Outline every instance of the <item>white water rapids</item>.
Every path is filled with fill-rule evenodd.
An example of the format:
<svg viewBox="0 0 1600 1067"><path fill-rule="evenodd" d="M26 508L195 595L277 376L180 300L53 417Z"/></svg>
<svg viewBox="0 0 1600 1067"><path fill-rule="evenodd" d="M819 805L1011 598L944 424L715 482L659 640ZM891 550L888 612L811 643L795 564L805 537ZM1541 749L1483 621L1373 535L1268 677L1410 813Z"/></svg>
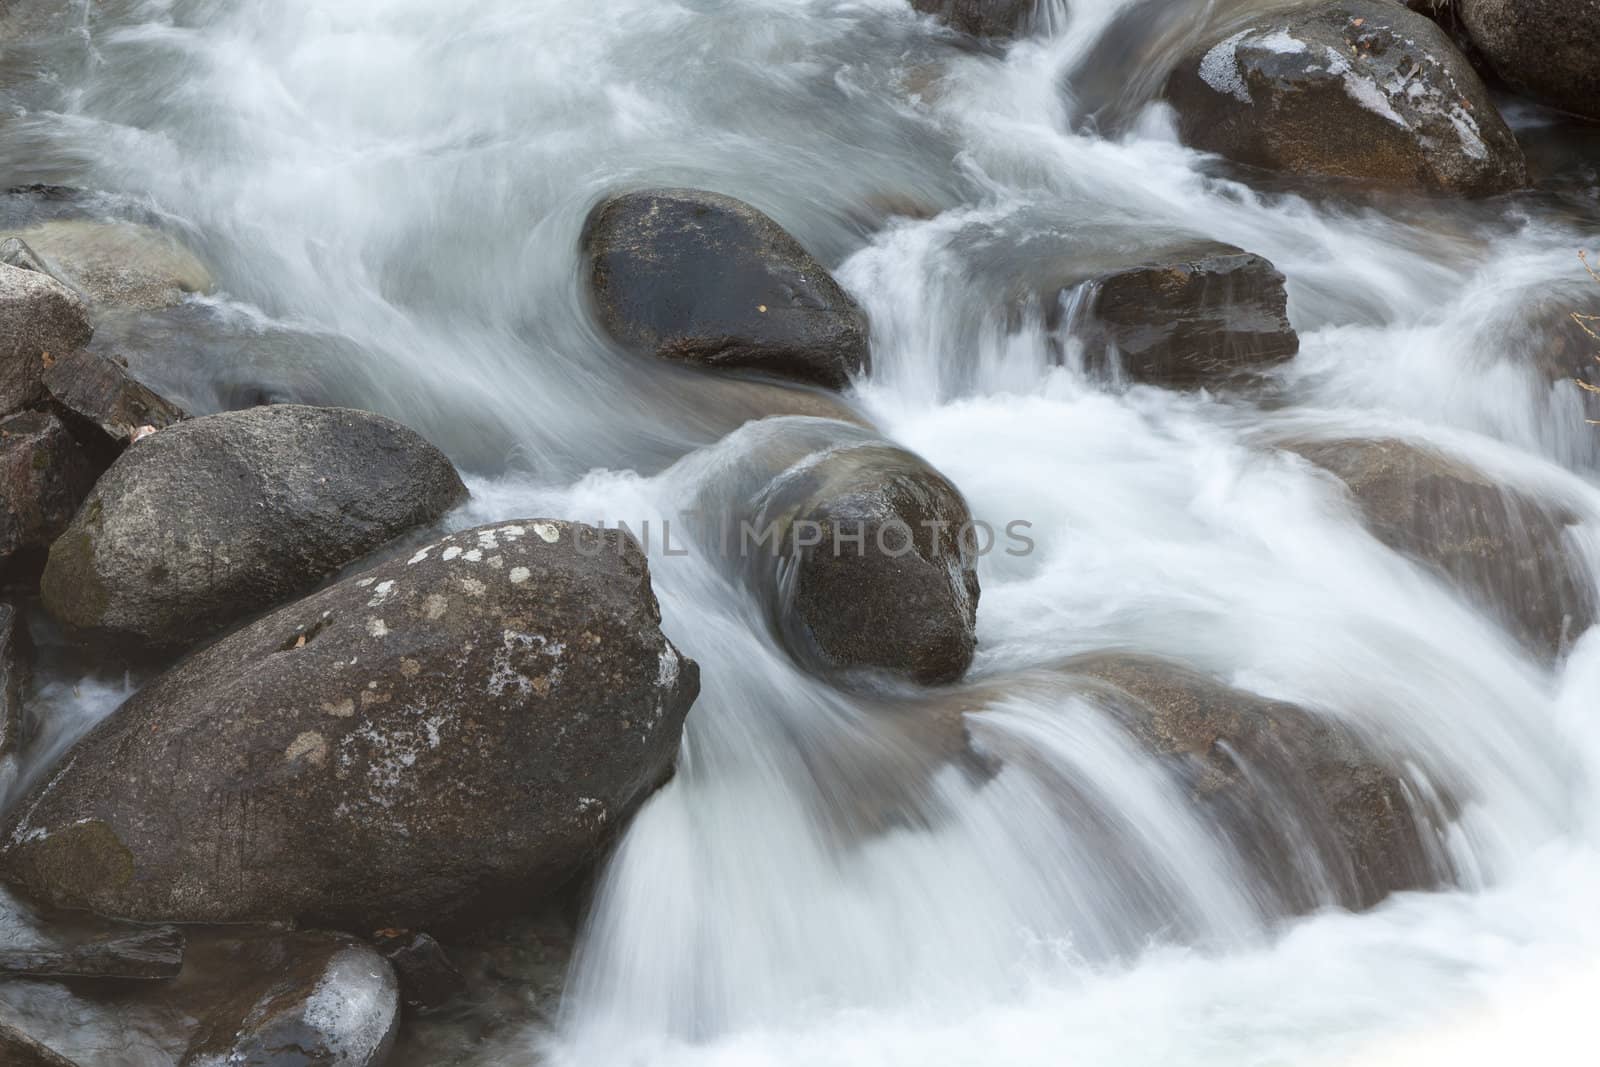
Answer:
<svg viewBox="0 0 1600 1067"><path fill-rule="evenodd" d="M214 268L219 289L171 327L126 326L135 366L201 412L259 393L364 407L404 420L452 454L475 492L462 523L538 515L627 522L671 516L695 488L675 461L735 428L699 378L615 351L588 315L580 286L579 230L592 204L617 189L682 184L733 194L770 213L828 265L871 316L875 367L853 398L886 434L943 470L986 520L1033 522L1037 551L983 559L977 680L1106 648L1161 654L1350 723L1465 799L1445 848L1467 883L1457 891L1397 896L1372 912L1272 921L1256 908L1247 879L1162 769L1072 703L1001 696L971 728L1037 757L981 782L946 767L916 787L936 819L863 835L838 831L860 797L818 765L896 743L849 697L799 671L760 624L756 607L700 554L651 560L668 636L703 669L675 780L638 815L601 879L556 1025L513 1026L451 1063L679 1067L1429 1063L1467 1021L1541 1008L1544 1033L1578 1032L1600 950L1600 634L1547 668L1451 588L1369 536L1335 481L1271 443L1298 435L1391 436L1430 443L1579 518L1573 537L1600 571L1600 447L1574 387L1538 376L1520 317L1589 286L1575 255L1600 232L1595 167L1570 164L1560 187L1488 202L1366 203L1251 190L1176 142L1167 114L1146 101L1159 63L1238 1L1144 3L1169 45L1108 53L1103 32L1134 0L1047 0L1042 32L1003 51L976 49L893 0L38 0L37 38L3 58L7 183L52 182L93 190L106 212L151 218L180 231ZM1181 236L1221 240L1269 257L1285 275L1302 351L1263 393L1231 396L1111 388L1055 363L1039 316L1007 324L1007 273L1044 244L1094 257ZM1050 795L1058 778L1116 821L1131 857L1111 864ZM116 703L104 679L46 693L78 724ZM1495 1048L1486 1036L1450 1062Z"/></svg>

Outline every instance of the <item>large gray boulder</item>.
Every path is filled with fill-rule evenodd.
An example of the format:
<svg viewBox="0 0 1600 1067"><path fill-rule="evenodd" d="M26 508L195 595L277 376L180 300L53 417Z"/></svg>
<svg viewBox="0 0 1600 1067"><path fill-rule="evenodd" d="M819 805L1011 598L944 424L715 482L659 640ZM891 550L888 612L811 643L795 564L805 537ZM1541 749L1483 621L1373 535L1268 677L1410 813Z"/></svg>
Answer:
<svg viewBox="0 0 1600 1067"><path fill-rule="evenodd" d="M31 574L50 543L66 529L82 501L88 496L101 469L90 451L82 446L56 416L40 411L26 411L0 419L0 569L14 569L26 563Z"/></svg>
<svg viewBox="0 0 1600 1067"><path fill-rule="evenodd" d="M1600 5L1600 0L1456 0L1455 8L1472 41L1496 75L1511 86L1548 105L1593 119L1600 119Z"/></svg>
<svg viewBox="0 0 1600 1067"><path fill-rule="evenodd" d="M591 296L601 324L624 345L669 360L712 367L750 370L838 389L869 365L867 327L864 314L821 265L777 223L748 204L719 194L685 188L624 193L599 204L588 218L583 237Z"/></svg>
<svg viewBox="0 0 1600 1067"><path fill-rule="evenodd" d="M84 304L76 295L49 276L0 263L0 415L8 414L35 401L41 392L40 378L49 363L87 344L94 333Z"/></svg>
<svg viewBox="0 0 1600 1067"><path fill-rule="evenodd" d="M748 424L708 453L685 461L686 471L709 466L710 476L697 492L697 514L722 519L703 532L713 551L736 560L766 608L776 633L798 662L831 677L876 670L926 685L959 679L970 665L976 648L975 620L980 591L976 571L978 533L962 493L924 460L860 426L824 419L780 416Z"/></svg>
<svg viewBox="0 0 1600 1067"><path fill-rule="evenodd" d="M1503 487L1467 465L1393 439L1346 439L1298 444L1294 450L1343 480L1373 535L1393 549L1423 563L1499 619L1527 648L1548 659L1558 656L1596 621L1592 579L1566 534L1575 517Z"/></svg>
<svg viewBox="0 0 1600 1067"><path fill-rule="evenodd" d="M1470 195L1495 195L1527 184L1523 153L1478 76L1439 25L1391 0L1340 0L1303 10L1257 16L1185 57L1169 78L1165 95L1177 111L1184 142L1243 164L1289 174L1351 180L1372 185Z"/></svg>
<svg viewBox="0 0 1600 1067"><path fill-rule="evenodd" d="M664 638L644 554L630 537L549 519L489 525L446 537L257 620L184 661L133 697L70 750L54 773L16 804L0 836L0 873L43 902L144 921L231 922L301 918L359 932L473 920L485 904L521 903L556 889L593 860L606 839L671 772L686 712L698 691L698 669Z"/></svg>
<svg viewBox="0 0 1600 1067"><path fill-rule="evenodd" d="M1006 38L1027 29L1039 0L911 0L912 7L919 11L937 16L953 28L978 37Z"/></svg>
<svg viewBox="0 0 1600 1067"><path fill-rule="evenodd" d="M43 604L57 619L73 627L156 647L188 646L241 619L306 591L340 568L406 532L433 522L465 498L466 491L450 462L416 433L382 416L352 410L278 405L187 420L144 439L123 454L97 484L51 551L42 579Z"/></svg>

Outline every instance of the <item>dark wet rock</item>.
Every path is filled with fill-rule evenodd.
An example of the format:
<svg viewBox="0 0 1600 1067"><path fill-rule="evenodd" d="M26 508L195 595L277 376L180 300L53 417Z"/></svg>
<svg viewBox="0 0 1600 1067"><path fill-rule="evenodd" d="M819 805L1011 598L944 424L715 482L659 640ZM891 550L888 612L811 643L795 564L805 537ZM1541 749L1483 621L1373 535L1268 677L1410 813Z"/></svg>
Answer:
<svg viewBox="0 0 1600 1067"><path fill-rule="evenodd" d="M25 411L0 420L0 569L30 565L69 524L76 510L92 489L100 469L89 451L82 447L58 418L45 412Z"/></svg>
<svg viewBox="0 0 1600 1067"><path fill-rule="evenodd" d="M1165 94L1177 111L1184 142L1242 164L1297 175L1344 179L1383 186L1471 195L1490 195L1518 188L1528 181L1522 152L1478 77L1438 25L1390 0L1340 0L1301 12L1259 17L1186 56L1168 80Z"/></svg>
<svg viewBox="0 0 1600 1067"><path fill-rule="evenodd" d="M184 421L137 442L103 476L52 549L42 580L43 603L53 616L73 627L162 648L191 645L227 625L304 592L337 570L398 536L435 521L465 498L466 491L450 462L416 433L386 418L353 410L278 405Z"/></svg>
<svg viewBox="0 0 1600 1067"><path fill-rule="evenodd" d="M1494 613L1530 649L1546 657L1558 656L1595 621L1593 585L1582 562L1564 534L1575 518L1494 483L1472 468L1399 441L1357 439L1296 445L1294 450L1343 480L1373 535L1388 546L1429 566L1480 606Z"/></svg>
<svg viewBox="0 0 1600 1067"><path fill-rule="evenodd" d="M75 431L79 439L113 458L129 445L135 437L166 428L187 417L182 410L133 377L123 361L86 350L80 350L55 361L41 376L52 409Z"/></svg>
<svg viewBox="0 0 1600 1067"><path fill-rule="evenodd" d="M406 931L386 930L377 932L374 938L375 946L391 964L399 979L402 999L406 1007L414 1011L427 1011L441 1007L465 991L465 979L443 948L434 938L425 933Z"/></svg>
<svg viewBox="0 0 1600 1067"><path fill-rule="evenodd" d="M623 344L664 359L712 367L750 370L838 389L869 365L866 317L821 265L773 220L742 201L710 192L676 189L619 194L595 207L582 236L594 306L602 325Z"/></svg>
<svg viewBox="0 0 1600 1067"><path fill-rule="evenodd" d="M0 798L4 795L17 770L15 763L16 755L26 740L23 696L30 671L31 649L27 631L14 605L0 601Z"/></svg>
<svg viewBox="0 0 1600 1067"><path fill-rule="evenodd" d="M0 1021L0 1062L9 1067L77 1067L73 1063L16 1029Z"/></svg>
<svg viewBox="0 0 1600 1067"><path fill-rule="evenodd" d="M52 276L60 279L95 305L114 309L153 310L168 307L183 300L188 294L209 292L214 287L209 272L193 253L168 234L134 223L79 220L53 220L12 235L26 245Z"/></svg>
<svg viewBox="0 0 1600 1067"><path fill-rule="evenodd" d="M1004 38L1026 30L1034 15L1038 0L911 0L912 7L919 11L937 16L956 30L981 37Z"/></svg>
<svg viewBox="0 0 1600 1067"><path fill-rule="evenodd" d="M552 520L528 520L459 532L283 608L194 654L137 694L72 748L51 776L18 802L0 839L0 872L42 902L141 921L220 922L296 918L361 932L479 922L485 910L552 892L593 860L609 837L671 772L687 710L698 691L698 669L664 638L644 554L630 537ZM129 455L182 430L187 423L138 444Z"/></svg>
<svg viewBox="0 0 1600 1067"><path fill-rule="evenodd" d="M19 975L35 977L134 980L162 980L177 976L182 969L185 941L183 932L172 925L120 931L92 939L32 945L0 945L0 975Z"/></svg>
<svg viewBox="0 0 1600 1067"><path fill-rule="evenodd" d="M0 416L32 403L41 393L40 377L49 363L87 344L93 333L84 305L73 293L47 275L0 263Z"/></svg>
<svg viewBox="0 0 1600 1067"><path fill-rule="evenodd" d="M858 426L823 419L773 418L749 424L713 449L716 474L711 485L701 488L702 514L722 514L722 500L749 504L737 519L705 533L725 558L737 559L765 603L776 630L796 660L823 673L881 670L927 685L952 681L965 674L976 649L975 621L980 589L975 570L977 537L965 499L951 483L919 457ZM691 457L685 470L701 464L706 457Z"/></svg>
<svg viewBox="0 0 1600 1067"><path fill-rule="evenodd" d="M1203 244L1097 278L1092 284L1084 330L1086 356L1101 364L1113 358L1118 369L1134 380L1183 388L1218 384L1243 371L1258 370L1292 358L1299 351L1299 338L1288 322L1285 279L1269 260L1226 245Z"/></svg>
<svg viewBox="0 0 1600 1067"><path fill-rule="evenodd" d="M1457 16L1495 74L1508 84L1542 103L1591 118L1600 119L1600 13L1600 0L1456 0Z"/></svg>
<svg viewBox="0 0 1600 1067"><path fill-rule="evenodd" d="M241 940L234 951L227 998L202 1018L195 1038L179 1067L237 1067L241 1065L327 1067L375 1067L386 1061L400 1022L398 983L388 961L369 945L343 935L318 932L305 932Z"/></svg>
<svg viewBox="0 0 1600 1067"><path fill-rule="evenodd" d="M1396 891L1436 887L1452 877L1429 845L1437 812L1418 812L1400 771L1352 731L1301 708L1238 690L1180 665L1136 655L1101 654L1067 662L1062 673L1089 680L1099 691L1102 703L1146 747L1174 767L1194 802L1255 872L1274 909L1293 913L1331 904L1365 909Z"/></svg>

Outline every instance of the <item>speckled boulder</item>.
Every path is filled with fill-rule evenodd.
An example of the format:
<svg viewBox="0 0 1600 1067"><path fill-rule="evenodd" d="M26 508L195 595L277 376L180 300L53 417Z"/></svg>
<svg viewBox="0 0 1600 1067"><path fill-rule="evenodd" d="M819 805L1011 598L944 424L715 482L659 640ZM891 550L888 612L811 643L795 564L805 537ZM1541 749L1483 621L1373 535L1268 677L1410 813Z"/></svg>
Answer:
<svg viewBox="0 0 1600 1067"><path fill-rule="evenodd" d="M467 495L449 460L413 431L379 415L343 409L276 405L188 420L163 430L130 447L102 477L51 550L42 580L43 604L57 619L75 628L156 648L189 647L229 624L311 589L328 575L402 534L436 520Z"/></svg>
<svg viewBox="0 0 1600 1067"><path fill-rule="evenodd" d="M592 299L600 323L625 346L668 360L717 368L737 368L839 389L869 365L866 316L813 256L767 215L732 197L696 190L673 189L635 192L616 196L598 205L588 219L583 236Z"/></svg>
<svg viewBox="0 0 1600 1067"><path fill-rule="evenodd" d="M94 333L85 308L79 298L57 281L41 273L0 263L0 416L32 403L42 392L40 377L50 362L88 343Z"/></svg>
<svg viewBox="0 0 1600 1067"><path fill-rule="evenodd" d="M644 554L627 535L543 519L487 526L449 536L268 615L185 660L128 701L69 751L57 769L15 806L0 836L0 873L43 902L144 921L222 922L297 918L358 932L472 921L490 904L526 904L561 885L593 860L604 841L672 770L685 715L698 691L698 669L664 638Z"/></svg>
<svg viewBox="0 0 1600 1067"><path fill-rule="evenodd" d="M1493 71L1508 84L1547 105L1600 120L1600 0L1456 0L1457 16Z"/></svg>
<svg viewBox="0 0 1600 1067"><path fill-rule="evenodd" d="M1256 18L1184 58L1167 81L1166 96L1177 112L1184 142L1242 164L1290 174L1344 179L1381 186L1471 195L1490 195L1521 187L1528 181L1523 154L1475 71L1437 24L1391 0L1343 0L1300 11Z"/></svg>

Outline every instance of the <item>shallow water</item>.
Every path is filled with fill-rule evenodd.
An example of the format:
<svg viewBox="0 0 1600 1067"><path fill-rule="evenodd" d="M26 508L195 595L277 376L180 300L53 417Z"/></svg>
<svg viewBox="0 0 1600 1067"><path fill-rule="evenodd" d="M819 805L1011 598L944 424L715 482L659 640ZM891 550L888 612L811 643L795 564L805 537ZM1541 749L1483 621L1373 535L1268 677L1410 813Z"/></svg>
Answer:
<svg viewBox="0 0 1600 1067"><path fill-rule="evenodd" d="M1035 552L984 557L976 679L1002 690L968 725L977 746L1029 756L977 776L791 664L742 588L701 551L652 560L668 635L703 668L676 779L640 813L601 879L558 1016L514 1019L450 1053L461 1064L1303 1064L1373 1062L1420 1051L1486 1007L1525 1002L1548 982L1593 982L1600 866L1593 775L1600 767L1600 639L1591 634L1556 668L1533 661L1497 623L1364 531L1335 481L1274 444L1313 437L1393 436L1434 445L1575 516L1574 547L1600 564L1599 452L1578 391L1537 369L1544 317L1589 286L1575 255L1600 222L1600 174L1582 136L1523 106L1509 113L1539 148L1535 191L1477 204L1253 190L1177 142L1153 91L1176 52L1211 22L1264 3L1092 0L1050 7L1044 33L1002 52L965 43L894 0L461 0L60 2L2 62L6 179L88 189L73 205L12 197L7 226L64 210L152 221L182 234L213 267L218 293L163 314L102 323L99 338L198 412L266 398L353 404L394 415L434 439L470 474L475 497L459 524L533 515L658 524L715 483L716 452L679 463L775 400L731 401L725 386L618 352L600 334L580 297L577 237L588 208L612 190L649 185L700 185L764 208L827 263L872 316L875 368L850 397L887 434L949 475L982 519L1033 523ZM1168 776L1077 697L1002 692L1014 672L1105 648L1162 654L1342 721L1409 765L1412 788L1454 795L1461 812L1435 845L1463 883L1459 891L1401 896L1371 913L1286 920L1264 908L1236 858ZM1262 253L1285 273L1303 352L1254 391L1225 396L1115 387L1061 363L1042 308L1012 301L1038 264L1065 254L1087 266L1199 236ZM115 704L122 677L80 679L64 666L41 683L59 744ZM59 1045L98 1048L81 1019Z"/></svg>

